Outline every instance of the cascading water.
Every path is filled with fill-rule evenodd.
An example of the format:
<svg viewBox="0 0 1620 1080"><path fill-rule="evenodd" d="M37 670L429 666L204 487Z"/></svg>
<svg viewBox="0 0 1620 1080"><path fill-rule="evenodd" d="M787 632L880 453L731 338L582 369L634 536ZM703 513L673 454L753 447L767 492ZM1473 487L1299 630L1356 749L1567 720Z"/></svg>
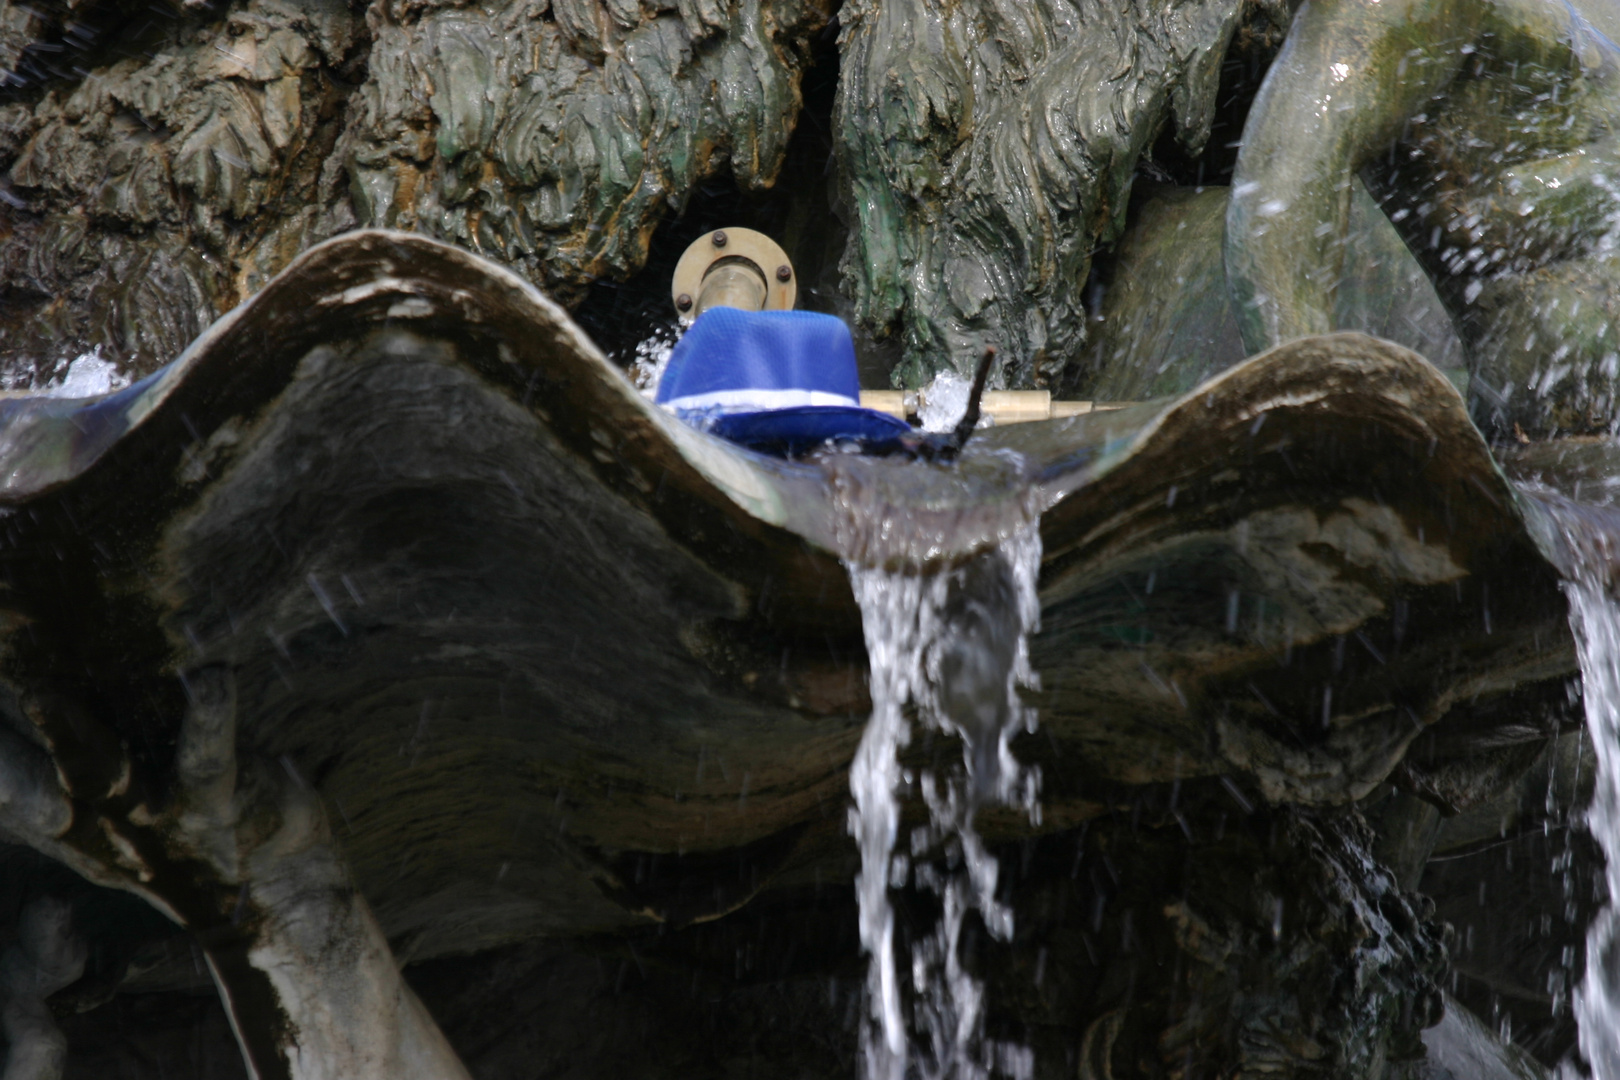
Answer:
<svg viewBox="0 0 1620 1080"><path fill-rule="evenodd" d="M1586 973L1573 995L1581 1051L1597 1080L1620 1080L1620 910L1615 901L1620 898L1620 606L1611 584L1618 537L1592 525L1575 509L1552 504L1572 559L1564 585L1582 676L1585 717L1596 755L1595 791L1586 816L1587 827L1604 852L1610 902L1589 924L1586 945Z"/></svg>
<svg viewBox="0 0 1620 1080"><path fill-rule="evenodd" d="M1019 687L1036 687L1026 641L1040 618L1036 584L1041 552L1038 528L1030 526L965 565L934 573L850 566L853 589L862 611L871 672L872 715L850 773L855 802L849 826L860 847L862 868L857 880L861 941L869 955L869 1013L862 1030L863 1080L905 1080L910 1069L924 1080L979 1080L994 1072L1022 1078L1032 1074L1032 1056L1026 1049L985 1039L983 986L960 966L959 943L965 917L976 911L993 937L1006 942L1012 935L1012 912L995 898L999 866L974 829L975 810L990 803L1019 806L1038 818L1038 775L1015 761L1008 743L1016 733L1033 729L1035 713L1020 702ZM934 932L912 946L909 990L903 985L895 953L895 916L888 891L908 883L939 898L942 912ZM941 770L907 770L899 756L912 737L907 705L924 726L962 740L961 764ZM929 821L911 832L907 852L895 853L901 825L901 796L907 788L922 793Z"/></svg>

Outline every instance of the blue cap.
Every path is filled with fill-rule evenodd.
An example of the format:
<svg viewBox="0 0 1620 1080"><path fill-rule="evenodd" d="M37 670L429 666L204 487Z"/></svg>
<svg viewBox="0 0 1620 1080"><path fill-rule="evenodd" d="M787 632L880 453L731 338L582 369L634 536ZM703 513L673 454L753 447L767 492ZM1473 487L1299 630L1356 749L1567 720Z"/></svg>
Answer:
<svg viewBox="0 0 1620 1080"><path fill-rule="evenodd" d="M830 440L888 441L912 430L906 423L888 414L860 407L858 374L851 333L836 316L802 311L751 312L719 306L702 314L676 343L654 399L694 425L745 445L775 452L798 453Z"/></svg>

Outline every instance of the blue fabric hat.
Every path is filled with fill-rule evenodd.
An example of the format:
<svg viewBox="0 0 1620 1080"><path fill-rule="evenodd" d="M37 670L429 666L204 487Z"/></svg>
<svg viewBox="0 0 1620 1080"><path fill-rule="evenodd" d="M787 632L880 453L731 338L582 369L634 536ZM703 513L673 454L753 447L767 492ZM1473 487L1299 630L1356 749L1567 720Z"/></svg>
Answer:
<svg viewBox="0 0 1620 1080"><path fill-rule="evenodd" d="M658 387L656 401L693 425L755 449L795 455L833 439L886 441L911 431L909 425L891 415L859 407L859 385L852 339L847 326L835 316L801 311L750 312L719 306L701 314L676 345Z"/></svg>

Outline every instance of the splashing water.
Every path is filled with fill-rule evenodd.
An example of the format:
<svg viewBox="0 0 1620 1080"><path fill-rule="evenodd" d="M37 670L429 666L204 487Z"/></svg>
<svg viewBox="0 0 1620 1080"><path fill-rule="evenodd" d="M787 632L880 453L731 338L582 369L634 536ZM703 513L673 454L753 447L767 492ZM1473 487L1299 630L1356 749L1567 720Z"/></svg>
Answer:
<svg viewBox="0 0 1620 1080"><path fill-rule="evenodd" d="M862 945L869 954L869 1013L862 1030L863 1080L905 1080L914 1051L917 1075L927 1080L980 1080L993 1072L1026 1079L1034 1070L1029 1050L984 1039L984 987L961 968L958 945L965 916L976 911L997 941L1012 938L1012 912L995 898L999 866L974 829L974 812L984 804L1018 805L1038 821L1038 774L1015 761L1008 743L1017 732L1034 730L1034 712L1021 704L1018 689L1039 685L1029 662L1027 636L1038 626L1037 576L1041 550L1038 529L1029 525L1000 546L959 567L933 574L850 567L853 589L862 611L871 671L872 714L850 773L855 803L849 826L860 847L862 868L857 880ZM902 984L895 954L895 918L888 891L908 881L938 896L943 911L935 931L912 947L910 992ZM899 754L911 741L907 704L927 728L962 739L961 766L917 775L902 766ZM914 786L922 793L930 821L911 833L908 853L896 856L903 788ZM913 1023L906 1022L906 999L911 999Z"/></svg>
<svg viewBox="0 0 1620 1080"><path fill-rule="evenodd" d="M0 392L16 392L51 397L76 399L100 396L123 388L131 382L130 376L114 361L102 358L102 347L98 345L91 350L72 357L59 357L54 363L24 356L10 356L0 363Z"/></svg>
<svg viewBox="0 0 1620 1080"><path fill-rule="evenodd" d="M645 397L654 397L673 350L681 335L681 329L678 325L655 328L651 334L635 345L628 369L632 381Z"/></svg>
<svg viewBox="0 0 1620 1080"><path fill-rule="evenodd" d="M921 394L922 405L917 416L924 432L945 433L953 430L966 412L971 394L972 381L950 370L939 372ZM993 426L993 419L987 414L980 417L979 428Z"/></svg>
<svg viewBox="0 0 1620 1080"><path fill-rule="evenodd" d="M1620 899L1620 606L1609 584L1616 557L1620 555L1620 538L1594 527L1573 510L1553 505L1573 560L1564 585L1582 676L1585 717L1596 754L1595 793L1585 818L1589 830L1604 852L1610 902L1587 927L1586 974L1573 995L1580 1049L1597 1080L1620 1080L1620 911L1615 902ZM1572 1077L1574 1071L1566 1068L1562 1075Z"/></svg>
<svg viewBox="0 0 1620 1080"><path fill-rule="evenodd" d="M922 393L922 405L917 416L924 431L935 433L950 432L966 412L971 392L971 381L948 369L936 375Z"/></svg>
<svg viewBox="0 0 1620 1080"><path fill-rule="evenodd" d="M101 348L99 344L93 351L82 354L72 361L59 381L44 387L42 391L46 396L65 398L85 398L106 394L129 384L129 378L120 371L114 362L101 358Z"/></svg>

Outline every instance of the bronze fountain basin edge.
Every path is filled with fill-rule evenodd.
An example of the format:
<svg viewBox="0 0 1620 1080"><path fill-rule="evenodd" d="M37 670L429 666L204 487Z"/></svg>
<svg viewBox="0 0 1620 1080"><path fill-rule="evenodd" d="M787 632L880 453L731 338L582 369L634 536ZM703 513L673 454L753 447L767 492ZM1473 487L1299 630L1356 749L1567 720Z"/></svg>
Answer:
<svg viewBox="0 0 1620 1080"><path fill-rule="evenodd" d="M1039 516L1043 539L1040 731L1019 746L1043 767L1047 828L1084 818L1126 785L1230 774L1251 798L1342 803L1392 776L1417 787L1456 756L1539 737L1523 712L1490 708L1508 694L1537 705L1576 670L1555 573L1449 382L1413 352L1358 334L1299 340L1253 358L1179 400L981 433L956 469L838 455L781 463L695 433L649 404L551 302L516 276L473 254L411 234L360 231L316 246L149 380L100 400L0 399L3 680L9 693L68 691L112 725L154 776L166 772L183 695L176 674L219 661L237 671L243 749L283 762L322 791L361 883L390 932L427 956L543 933L600 929L727 908L838 848L849 762L867 710L862 630L841 558L936 566L968 558ZM745 850L746 871L705 900L636 889L646 860L708 859Z"/></svg>

